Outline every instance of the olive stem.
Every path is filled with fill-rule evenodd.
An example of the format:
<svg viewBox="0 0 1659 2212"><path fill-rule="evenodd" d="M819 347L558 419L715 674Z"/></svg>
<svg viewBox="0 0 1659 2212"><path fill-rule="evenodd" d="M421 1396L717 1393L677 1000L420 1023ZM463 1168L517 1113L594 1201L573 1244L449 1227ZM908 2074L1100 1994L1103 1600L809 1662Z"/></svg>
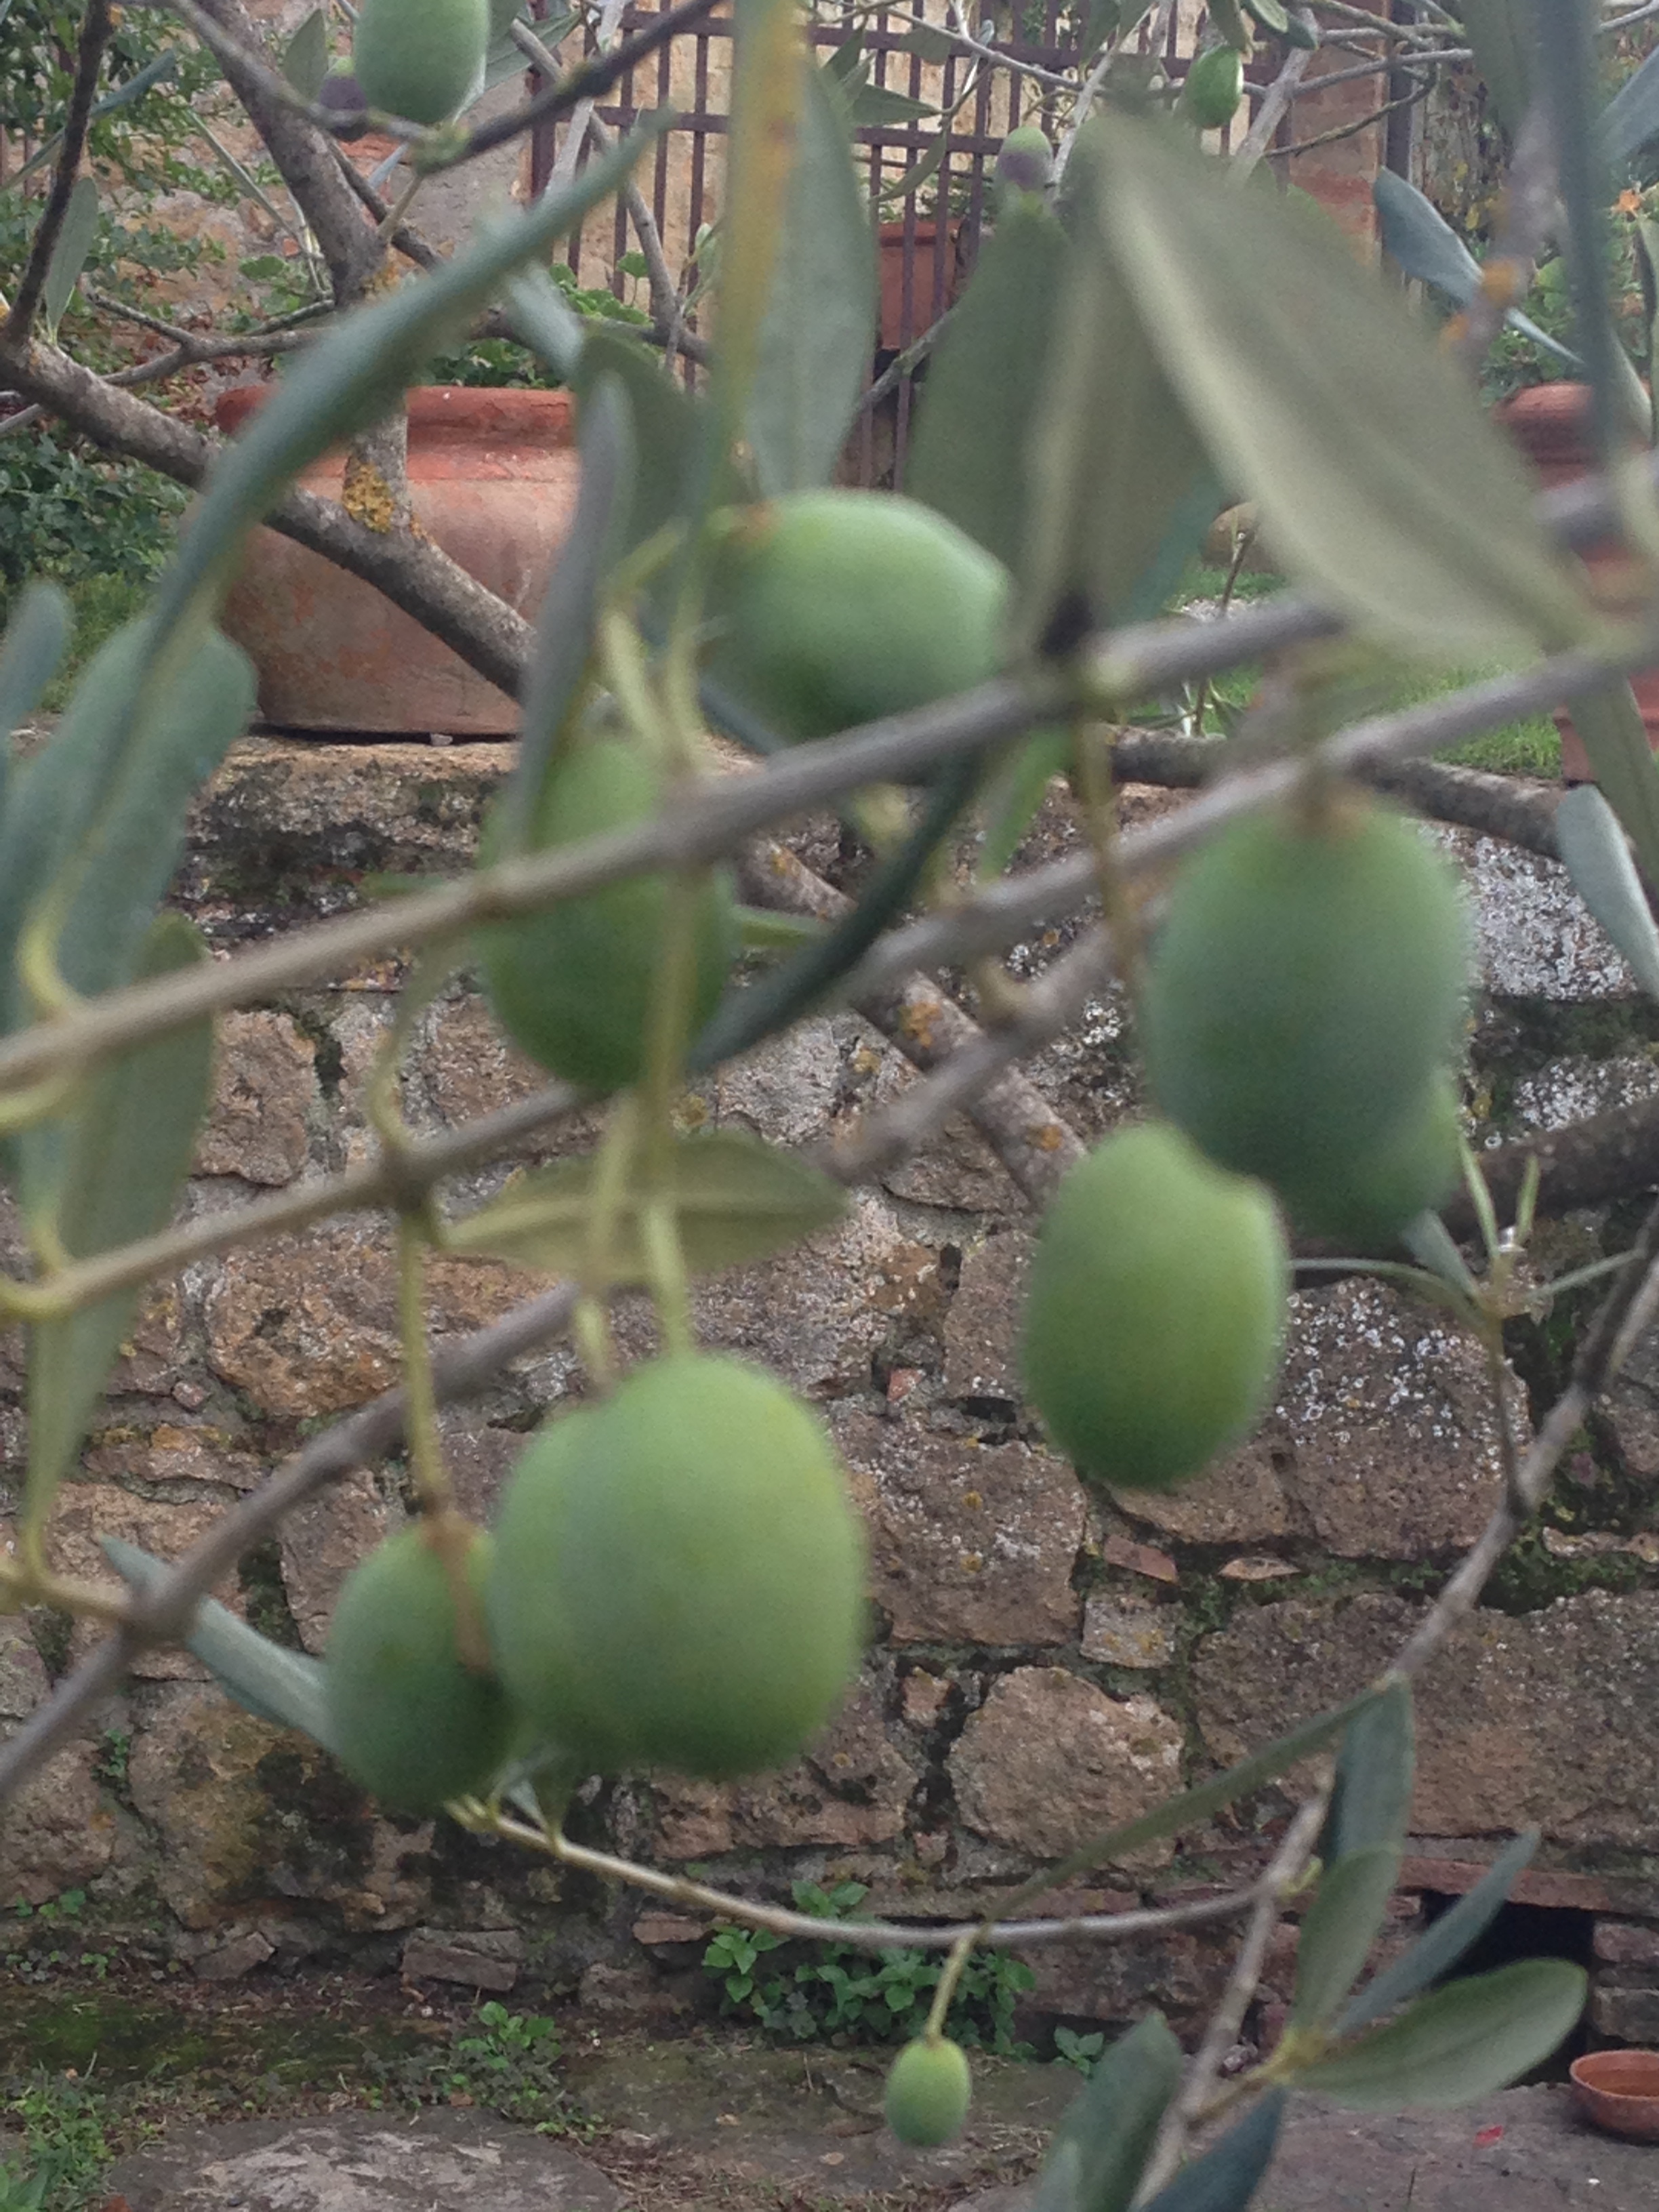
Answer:
<svg viewBox="0 0 1659 2212"><path fill-rule="evenodd" d="M965 1966L985 1924L962 1936L950 1951L935 1989L923 2033L930 2042L938 2040L944 2033L947 2016Z"/></svg>

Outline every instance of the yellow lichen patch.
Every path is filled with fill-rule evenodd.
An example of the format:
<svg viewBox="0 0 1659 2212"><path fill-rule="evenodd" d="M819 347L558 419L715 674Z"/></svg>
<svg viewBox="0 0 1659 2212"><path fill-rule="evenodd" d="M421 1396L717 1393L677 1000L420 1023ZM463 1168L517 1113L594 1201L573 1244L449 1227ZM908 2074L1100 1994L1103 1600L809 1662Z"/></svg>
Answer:
<svg viewBox="0 0 1659 2212"><path fill-rule="evenodd" d="M387 534L397 520L397 501L390 483L380 469L355 457L348 461L340 501L346 513L362 526L379 534Z"/></svg>

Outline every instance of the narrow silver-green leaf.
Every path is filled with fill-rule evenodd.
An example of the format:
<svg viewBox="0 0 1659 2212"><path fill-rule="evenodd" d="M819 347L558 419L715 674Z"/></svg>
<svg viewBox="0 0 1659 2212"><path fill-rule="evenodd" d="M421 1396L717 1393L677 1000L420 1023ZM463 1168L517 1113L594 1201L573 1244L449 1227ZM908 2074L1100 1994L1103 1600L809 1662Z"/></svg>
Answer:
<svg viewBox="0 0 1659 2212"><path fill-rule="evenodd" d="M929 118L939 113L937 105L906 95L885 87L868 82L848 87L850 118L855 127L862 129Z"/></svg>
<svg viewBox="0 0 1659 2212"><path fill-rule="evenodd" d="M1659 775L1639 708L1628 682L1614 682L1603 690L1581 695L1572 703L1572 723L1582 740L1598 787L1631 839L1638 864L1652 882L1659 883Z"/></svg>
<svg viewBox="0 0 1659 2212"><path fill-rule="evenodd" d="M70 825L73 836L43 894L61 907L63 921L57 949L59 969L72 987L88 996L127 981L152 915L181 856L188 806L246 727L255 706L256 678L247 656L217 631L208 630L161 696L145 696L106 781L94 790L87 811ZM149 641L148 624L138 624L127 632L122 663L137 677Z"/></svg>
<svg viewBox="0 0 1659 2212"><path fill-rule="evenodd" d="M1475 56L1475 71L1483 81L1499 120L1511 134L1518 130L1529 102L1535 67L1535 40L1532 18L1534 0L1456 0L1455 12L1462 20Z"/></svg>
<svg viewBox="0 0 1659 2212"><path fill-rule="evenodd" d="M1435 1922L1416 1943L1364 1988L1338 2022L1338 2033L1347 2038L1379 2019L1445 1975L1486 1930L1504 1903L1516 1877L1531 1859L1539 1841L1538 1830L1526 1832L1510 1844L1480 1881Z"/></svg>
<svg viewBox="0 0 1659 2212"><path fill-rule="evenodd" d="M574 381L590 334L589 327L571 306L544 270L536 269L517 272L503 287L508 313L515 335L566 382Z"/></svg>
<svg viewBox="0 0 1659 2212"><path fill-rule="evenodd" d="M1603 156L1611 169L1620 173L1659 136L1659 51L1653 52L1627 79L1602 112L1600 131Z"/></svg>
<svg viewBox="0 0 1659 2212"><path fill-rule="evenodd" d="M34 710L67 650L73 627L73 611L68 597L57 584L43 580L30 582L18 597L0 641L0 818L3 816L5 789L11 759L10 736Z"/></svg>
<svg viewBox="0 0 1659 2212"><path fill-rule="evenodd" d="M281 64L284 76L303 100L315 102L320 92L329 67L329 41L326 9L319 5L303 19L283 48Z"/></svg>
<svg viewBox="0 0 1659 2212"><path fill-rule="evenodd" d="M47 269L41 295L42 321L47 340L55 343L60 322L96 239L99 216L99 197L95 179L88 174L75 182Z"/></svg>
<svg viewBox="0 0 1659 2212"><path fill-rule="evenodd" d="M1143 2207L1141 2212L1246 2212L1274 2156L1286 2099L1284 2091L1272 2091L1262 2096L1248 2115Z"/></svg>
<svg viewBox="0 0 1659 2212"><path fill-rule="evenodd" d="M1366 1691L1338 1708L1311 1719L1218 1776L1169 1799L1149 1813L1088 1841L1049 1871L1054 1881L1122 1859L1152 1842L1197 1827L1220 1809L1249 1795L1335 1738L1376 1698L1376 1691Z"/></svg>
<svg viewBox="0 0 1659 2212"><path fill-rule="evenodd" d="M833 1224L845 1212L848 1199L842 1187L794 1156L739 1130L715 1130L680 1138L673 1146L672 1192L688 1266L702 1272L760 1259ZM447 1249L492 1255L551 1273L574 1273L586 1261L596 1162L589 1156L515 1176L491 1204L450 1225ZM611 1256L613 1276L620 1285L648 1281L649 1262L641 1228L641 1207L649 1194L630 1188L619 1209Z"/></svg>
<svg viewBox="0 0 1659 2212"><path fill-rule="evenodd" d="M1550 2056L1576 2024L1584 2005L1589 1979L1583 1968L1558 1959L1516 1962L1487 1975L1455 1981L1333 2056L1297 2072L1294 2086L1316 2092L1352 2110L1392 2110L1403 2104L1449 2109L1504 2087Z"/></svg>
<svg viewBox="0 0 1659 2212"><path fill-rule="evenodd" d="M498 860L526 849L538 798L557 749L559 738L584 696L604 580L623 532L632 501L635 449L629 397L619 379L607 374L584 400L580 422L581 474L575 516L554 569L538 618L535 647L521 693L519 755L500 810L501 838L489 857Z"/></svg>
<svg viewBox="0 0 1659 2212"><path fill-rule="evenodd" d="M1399 298L1359 264L1345 238L1318 210L1265 192L1230 187L1222 171L1159 124L1117 115L1093 125L1106 188L1098 198L1100 218L1139 316L1224 474L1257 505L1266 534L1297 578L1349 614L1358 628L1416 657L1491 657L1584 644L1602 634L1602 622L1534 515L1526 473L1468 386Z"/></svg>
<svg viewBox="0 0 1659 2212"><path fill-rule="evenodd" d="M1304 1919L1297 1953L1296 1982L1290 2024L1293 2029L1316 2029L1331 2019L1353 1987L1384 1917L1398 1875L1401 1850L1397 1844L1377 1844L1352 1851L1324 1868L1313 1903Z"/></svg>
<svg viewBox="0 0 1659 2212"><path fill-rule="evenodd" d="M1393 1680L1346 1731L1336 1764L1334 1793L1322 1852L1328 1862L1376 1844L1400 1845L1407 1830L1414 1772L1414 1735L1412 1691L1406 1680Z"/></svg>
<svg viewBox="0 0 1659 2212"><path fill-rule="evenodd" d="M1426 1212L1406 1225L1400 1240L1420 1265L1460 1295L1473 1301L1477 1294L1477 1284L1455 1240L1438 1216Z"/></svg>
<svg viewBox="0 0 1659 2212"><path fill-rule="evenodd" d="M1061 300L1067 251L1065 234L1053 212L1030 195L1004 215L981 248L973 275L929 362L906 467L906 492L946 516L1012 569L1020 564L1027 538L1030 499L1030 447L1055 313Z"/></svg>
<svg viewBox="0 0 1659 2212"><path fill-rule="evenodd" d="M803 63L804 83L794 157L783 207L744 419L760 489L768 497L827 483L842 450L868 374L874 343L877 285L875 241L854 163L851 137L842 99L826 74Z"/></svg>
<svg viewBox="0 0 1659 2212"><path fill-rule="evenodd" d="M1480 288L1481 265L1425 196L1398 173L1384 168L1373 181L1372 196L1383 248L1407 276L1430 284L1459 307L1467 305ZM1577 356L1517 309L1510 308L1504 316L1507 324L1563 364L1576 370L1582 367Z"/></svg>
<svg viewBox="0 0 1659 2212"><path fill-rule="evenodd" d="M1197 547L1222 501L1192 416L1180 397L1117 249L1116 168L1102 156L1114 140L1092 132L1073 156L1071 232L1053 331L1043 368L1027 459L1031 484L1016 627L1021 641L1033 647L1051 637L1057 622L1068 635L1084 625L1110 626L1152 613L1149 593L1164 594L1172 526L1182 525L1174 563L1177 570Z"/></svg>
<svg viewBox="0 0 1659 2212"><path fill-rule="evenodd" d="M204 1599L184 1647L204 1664L231 1699L259 1719L299 1730L330 1750L323 1662L303 1652L274 1644L216 1600ZM123 1540L106 1535L100 1540L106 1557L131 1588L142 1595L159 1585L171 1571L167 1565Z"/></svg>
<svg viewBox="0 0 1659 2212"><path fill-rule="evenodd" d="M1182 2065L1181 2048L1160 2014L1146 2017L1104 2053L1089 2082L1069 2107L1057 2130L1048 2161L1038 2180L1035 2212L1127 2212L1134 2198L1164 2112L1180 2084Z"/></svg>
<svg viewBox="0 0 1659 2212"><path fill-rule="evenodd" d="M1599 789L1585 784L1565 793L1554 815L1557 850L1584 903L1626 959L1642 989L1659 999L1659 933L1623 829Z"/></svg>
<svg viewBox="0 0 1659 2212"><path fill-rule="evenodd" d="M708 405L663 368L661 358L636 340L611 329L590 326L570 380L583 405L603 376L615 378L625 391L629 405L635 455L630 504L615 550L624 556L677 519L688 519ZM748 489L728 464L715 497L720 503L748 496Z"/></svg>
<svg viewBox="0 0 1659 2212"><path fill-rule="evenodd" d="M53 1192L37 1183L38 1200L54 1200L51 1217L59 1241L71 1260L87 1257L155 1232L167 1224L190 1166L196 1132L211 1096L213 1051L212 1025L205 1022L158 1037L105 1064L77 1092L59 1147L60 1172ZM113 1294L63 1318L33 1325L30 1331L27 1392L29 1434L23 1525L37 1533L44 1528L58 1488L75 1458L139 1302L137 1287ZM206 958L206 946L185 917L167 913L154 923L137 967L140 975L160 975Z"/></svg>
<svg viewBox="0 0 1659 2212"><path fill-rule="evenodd" d="M1051 780L1066 768L1074 749L1073 733L1066 726L1042 730L1025 741L988 787L983 806L986 826L975 866L981 882L994 880L1006 870L1045 799Z"/></svg>

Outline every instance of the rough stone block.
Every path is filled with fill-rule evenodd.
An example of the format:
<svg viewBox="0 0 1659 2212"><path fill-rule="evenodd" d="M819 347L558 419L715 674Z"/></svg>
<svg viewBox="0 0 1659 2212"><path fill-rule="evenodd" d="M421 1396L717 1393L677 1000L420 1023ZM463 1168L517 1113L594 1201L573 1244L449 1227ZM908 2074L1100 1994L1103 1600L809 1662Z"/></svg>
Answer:
<svg viewBox="0 0 1659 2212"><path fill-rule="evenodd" d="M1085 1606L1081 1649L1085 1657L1106 1664L1139 1669L1157 1669L1170 1664L1175 1657L1180 1614L1177 1608L1135 1604L1113 1596L1093 1596Z"/></svg>
<svg viewBox="0 0 1659 2212"><path fill-rule="evenodd" d="M390 1237L380 1224L351 1221L277 1239L228 1255L208 1300L209 1354L216 1371L273 1414L306 1416L345 1410L390 1387L398 1373L395 1266ZM538 1279L497 1262L439 1257L428 1267L429 1311L434 1336L463 1333L495 1319L532 1293Z"/></svg>
<svg viewBox="0 0 1659 2212"><path fill-rule="evenodd" d="M282 1581L296 1626L307 1650L322 1653L339 1590L349 1572L404 1517L388 1505L374 1475L364 1470L356 1470L312 1498L284 1518L279 1536Z"/></svg>
<svg viewBox="0 0 1659 2212"><path fill-rule="evenodd" d="M93 1770L93 1746L72 1742L60 1750L27 1782L0 1815L0 1911L21 1900L33 1906L92 1879L110 1863L116 1843L116 1820L102 1802ZM44 1698L50 1686L45 1668L22 1620L0 1617L0 1719L21 1723Z"/></svg>
<svg viewBox="0 0 1659 2212"><path fill-rule="evenodd" d="M1024 1231L1010 1230L988 1239L964 1255L958 1284L945 1322L945 1389L953 1397L1018 1401L1021 1395L1018 1367L1018 1332L1035 1238Z"/></svg>
<svg viewBox="0 0 1659 2212"><path fill-rule="evenodd" d="M1534 1825L1561 1844L1648 1849L1659 1794L1659 1735L1633 1717L1659 1710L1659 1594L1590 1592L1517 1618L1483 1610L1458 1627L1418 1684L1414 1830L1425 1835L1474 1836ZM1406 1638L1422 1609L1394 1597L1368 1593L1348 1599L1306 1598L1243 1612L1200 1648L1195 1671L1198 1717L1204 1740L1217 1764L1227 1764L1376 1679Z"/></svg>
<svg viewBox="0 0 1659 2212"><path fill-rule="evenodd" d="M198 1483L244 1492L257 1486L267 1473L266 1463L252 1454L236 1448L223 1431L163 1423L148 1432L107 1432L82 1455L84 1472L102 1480L132 1480L148 1484Z"/></svg>
<svg viewBox="0 0 1659 2212"><path fill-rule="evenodd" d="M1626 965L1579 898L1561 866L1516 847L1459 830L1433 831L1459 864L1471 889L1480 969L1486 990L1498 997L1572 1001L1635 994L1635 985Z"/></svg>
<svg viewBox="0 0 1659 2212"><path fill-rule="evenodd" d="M1199 1542L1254 1543L1301 1532L1341 1557L1421 1559L1468 1545L1484 1526L1502 1485L1499 1445L1483 1354L1470 1337L1425 1308L1374 1282L1355 1277L1328 1290L1293 1294L1284 1371L1273 1409L1252 1442L1196 1481L1170 1493L1117 1492L1121 1509L1171 1535ZM1516 1386L1510 1400L1510 1419L1524 1442L1525 1406Z"/></svg>
<svg viewBox="0 0 1659 2212"><path fill-rule="evenodd" d="M1624 1054L1601 1060L1577 1055L1556 1060L1516 1083L1510 1103L1510 1115L1520 1131L1546 1133L1561 1129L1583 1120L1638 1103L1659 1093L1659 1067L1643 1054Z"/></svg>
<svg viewBox="0 0 1659 2212"><path fill-rule="evenodd" d="M1140 1816L1179 1787L1182 1733L1177 1722L1150 1697L1118 1701L1065 1669L1030 1668L1000 1677L964 1729L949 1763L962 1817L976 1832L1039 1859L1060 1857L1090 1837ZM1173 1848L1166 1842L1133 1856L1133 1865L1162 1864Z"/></svg>
<svg viewBox="0 0 1659 2212"><path fill-rule="evenodd" d="M261 1933L255 1929L201 1954L195 1960L194 1970L198 1979L218 1982L241 1978L275 1955L276 1946Z"/></svg>
<svg viewBox="0 0 1659 2212"><path fill-rule="evenodd" d="M921 1771L889 1736L873 1692L864 1686L854 1693L836 1721L803 1759L778 1773L734 1784L721 1785L664 1777L655 1785L659 1816L658 1848L661 1856L679 1860L716 1857L730 1850L816 1844L847 1848L890 1841L899 1834Z"/></svg>
<svg viewBox="0 0 1659 2212"><path fill-rule="evenodd" d="M70 1483L60 1491L51 1524L47 1549L56 1568L70 1579L104 1586L113 1595L125 1595L125 1588L102 1551L100 1539L106 1535L120 1538L169 1563L186 1553L219 1517L221 1508L210 1498L178 1504L137 1495L106 1484ZM188 1652L174 1648L151 1648L134 1655L131 1672L146 1679L203 1679L206 1670ZM71 1660L79 1661L100 1640L104 1631L92 1620L76 1622L69 1644ZM221 1582L213 1595L240 1613L244 1606L234 1572Z"/></svg>
<svg viewBox="0 0 1659 2212"><path fill-rule="evenodd" d="M831 1129L842 1084L842 1047L830 1021L820 1018L805 1023L698 1080L694 1095L703 1101L709 1125L745 1127L769 1141L797 1149L824 1138Z"/></svg>
<svg viewBox="0 0 1659 2212"><path fill-rule="evenodd" d="M400 1965L406 1980L437 1980L506 1995L516 1985L523 1957L523 1937L515 1930L457 1931L423 1928L413 1931L404 1944Z"/></svg>
<svg viewBox="0 0 1659 2212"><path fill-rule="evenodd" d="M246 1919L268 1903L282 1912L292 1899L332 1906L349 1929L386 1931L412 1925L428 1906L424 1858L430 1847L432 1824L405 1829L380 1820L330 1758L304 1737L260 1721L211 1689L181 1684L158 1686L143 1705L128 1767L134 1807L150 1826L159 1846L156 1887L185 1927L200 1930Z"/></svg>
<svg viewBox="0 0 1659 2212"><path fill-rule="evenodd" d="M1659 1928L1634 1923L1598 1918L1594 1933L1593 1944L1595 1959L1603 1963L1650 1968L1659 1967Z"/></svg>
<svg viewBox="0 0 1659 2212"><path fill-rule="evenodd" d="M1078 1482L1066 1464L1018 1443L984 1448L856 1412L836 1422L836 1437L850 1467L866 1479L859 1486L871 1533L872 1595L890 1619L895 1643L939 1642L995 1645L1058 1644L1075 1637L1078 1605L1070 1581L1085 1527L1085 1502Z"/></svg>
<svg viewBox="0 0 1659 2212"><path fill-rule="evenodd" d="M768 1261L705 1279L694 1288L695 1318L706 1344L756 1359L809 1396L836 1397L869 1384L872 1356L893 1330L937 1313L944 1304L936 1252L903 1235L889 1206L869 1193L860 1193L844 1222ZM618 1338L633 1351L650 1340L637 1315L622 1317Z"/></svg>
<svg viewBox="0 0 1659 2212"><path fill-rule="evenodd" d="M214 1099L197 1148L196 1171L201 1175L236 1176L261 1185L281 1186L296 1178L306 1166L309 1146L309 1119L319 1097L315 1068L316 1048L289 1015L269 1012L231 1012L220 1023Z"/></svg>
<svg viewBox="0 0 1659 2212"><path fill-rule="evenodd" d="M1603 1984L1598 1978L1592 1989L1588 2012L1589 2025L1599 2033L1618 2042L1650 2047L1659 2041L1659 1989Z"/></svg>

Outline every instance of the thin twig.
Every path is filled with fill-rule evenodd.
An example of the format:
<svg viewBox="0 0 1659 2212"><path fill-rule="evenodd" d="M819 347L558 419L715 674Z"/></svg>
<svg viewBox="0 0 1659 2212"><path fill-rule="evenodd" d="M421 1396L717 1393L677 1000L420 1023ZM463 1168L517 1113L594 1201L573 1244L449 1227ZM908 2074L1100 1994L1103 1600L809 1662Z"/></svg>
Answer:
<svg viewBox="0 0 1659 2212"><path fill-rule="evenodd" d="M1227 169L1230 181L1241 185L1261 159L1314 57L1310 50L1296 47L1289 52L1278 74L1265 91L1245 137L1228 158ZM1305 16L1306 9L1297 11Z"/></svg>
<svg viewBox="0 0 1659 2212"><path fill-rule="evenodd" d="M52 185L9 313L3 316L8 348L21 352L27 347L30 330L41 301L48 273L76 183L105 52L114 27L110 0L89 0L77 46L75 76Z"/></svg>
<svg viewBox="0 0 1659 2212"><path fill-rule="evenodd" d="M1267 1951L1287 1897L1300 1882L1319 1836L1329 1796L1329 1779L1298 1808L1258 1890L1257 1902L1225 1988L1215 2008L1179 2094L1166 2112L1152 2158L1141 2179L1138 2202L1145 2203L1170 2181L1180 2166L1189 2132L1203 2112L1222 2067L1238 2039L1248 2008L1260 1983Z"/></svg>

